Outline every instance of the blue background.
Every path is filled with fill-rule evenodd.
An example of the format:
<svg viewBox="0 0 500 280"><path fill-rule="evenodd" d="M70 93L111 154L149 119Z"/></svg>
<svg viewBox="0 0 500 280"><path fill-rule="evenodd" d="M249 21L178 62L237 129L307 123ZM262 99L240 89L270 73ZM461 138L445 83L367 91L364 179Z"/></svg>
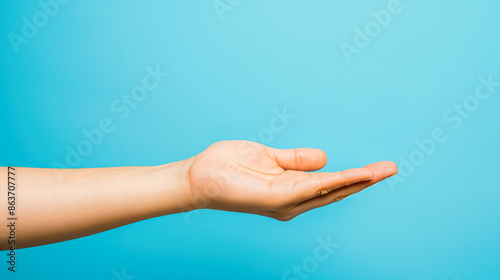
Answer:
<svg viewBox="0 0 500 280"><path fill-rule="evenodd" d="M17 274L8 273L5 252L0 253L0 279L120 279L122 273L141 279L282 279L283 273L312 256L319 237L341 245L309 275L310 279L483 279L500 279L500 180L500 87L455 129L442 115L474 93L480 75L500 82L500 2L492 0L474 1L401 0L402 11L348 63L341 50L341 42L353 44L355 26L363 29L373 18L369 11L386 9L389 1L244 1L219 17L211 1L73 1L60 6L58 12L16 51L8 38L9 31L22 36L23 16L30 20L41 8L36 1L2 1L0 5L0 112L1 116L0 165L51 167L55 161L65 165L66 146L75 147L84 137L81 130L97 128L101 118L112 118L115 128L77 167L156 165L189 158L217 140L258 138L261 143L279 148L314 147L325 150L330 158L325 170L332 171L361 166L375 161L392 160L399 164L418 148L414 141L429 138L433 130L440 127L446 134L446 142L437 144L435 150L396 183L383 182L344 201L305 214L285 223L259 216L206 210L151 219L81 239L18 251ZM147 66L156 67L171 74L122 120L109 108L112 102L142 82ZM284 109L295 116L283 131L274 131L272 137L261 137L275 113Z"/></svg>

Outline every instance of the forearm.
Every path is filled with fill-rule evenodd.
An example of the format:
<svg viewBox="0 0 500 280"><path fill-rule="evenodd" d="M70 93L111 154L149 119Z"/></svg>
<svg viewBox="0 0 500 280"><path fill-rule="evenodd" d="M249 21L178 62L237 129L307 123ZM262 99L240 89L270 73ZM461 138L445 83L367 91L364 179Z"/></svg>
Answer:
<svg viewBox="0 0 500 280"><path fill-rule="evenodd" d="M23 248L68 240L96 233L142 220L163 215L192 210L190 199L190 192L186 176L187 163L183 161L166 165L151 167L126 167L60 170L36 168L15 168L16 198L16 248ZM0 167L0 190L3 194L0 203L0 218L6 222L9 215L6 195L8 184L7 167ZM8 232L4 229L0 230L0 249L4 250L13 245L7 243Z"/></svg>

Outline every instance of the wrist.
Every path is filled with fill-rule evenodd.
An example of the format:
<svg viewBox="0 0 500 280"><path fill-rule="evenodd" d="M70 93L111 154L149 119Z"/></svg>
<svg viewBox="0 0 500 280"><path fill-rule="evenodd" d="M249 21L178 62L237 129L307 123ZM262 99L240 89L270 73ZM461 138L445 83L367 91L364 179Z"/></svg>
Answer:
<svg viewBox="0 0 500 280"><path fill-rule="evenodd" d="M169 214L187 212L197 209L193 194L190 185L189 173L192 160L192 158L159 166L163 174L163 183L165 190L166 209L164 209L164 214Z"/></svg>

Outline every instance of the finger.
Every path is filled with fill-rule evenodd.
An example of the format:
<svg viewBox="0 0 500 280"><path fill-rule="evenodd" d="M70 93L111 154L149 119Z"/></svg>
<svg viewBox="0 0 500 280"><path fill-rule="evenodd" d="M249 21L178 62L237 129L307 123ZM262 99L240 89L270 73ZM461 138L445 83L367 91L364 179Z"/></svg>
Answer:
<svg viewBox="0 0 500 280"><path fill-rule="evenodd" d="M282 149L277 149L266 147L266 150L270 157L273 158L280 167L286 170L311 171L317 170L322 168L326 165L327 159L326 154L322 150L310 148Z"/></svg>
<svg viewBox="0 0 500 280"><path fill-rule="evenodd" d="M377 174L372 183L370 181L349 186L342 190L337 190L335 191L339 197L346 197L350 195L361 191L369 187L396 174L397 172L397 167L395 163L391 162L378 162L380 163L371 164L367 167L373 170L374 174Z"/></svg>
<svg viewBox="0 0 500 280"><path fill-rule="evenodd" d="M392 162L380 162L376 163L365 166L372 170L374 175L374 178L368 181L360 182L351 185L336 189L332 191L325 195L308 200L301 203L296 206L294 211L296 211L297 215L319 207L321 207L341 200L348 196L358 192L383 180L396 174L397 172L397 166Z"/></svg>
<svg viewBox="0 0 500 280"><path fill-rule="evenodd" d="M294 199L297 203L314 198L315 197L324 195L336 189L344 187L356 183L373 179L374 175L370 168L357 168L353 169L350 169L338 172L326 173L309 174L310 176L295 183L292 192L295 193Z"/></svg>

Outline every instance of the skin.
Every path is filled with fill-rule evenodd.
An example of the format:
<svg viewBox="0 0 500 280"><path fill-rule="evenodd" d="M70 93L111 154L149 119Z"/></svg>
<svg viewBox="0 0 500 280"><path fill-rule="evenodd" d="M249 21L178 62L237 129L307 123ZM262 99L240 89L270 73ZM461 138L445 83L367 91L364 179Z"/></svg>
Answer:
<svg viewBox="0 0 500 280"><path fill-rule="evenodd" d="M393 162L377 162L364 167L335 172L321 172L307 173L323 168L327 160L326 154L321 150L309 148L287 149L274 149L254 142L244 141L222 141L213 144L200 154L188 159L160 166L73 169L15 168L16 192L16 249L48 244L86 236L149 218L199 209L212 209L257 214L283 221L288 221L304 212L336 202L396 174L398 169ZM4 205L0 214L0 219L6 221L8 216L7 207L7 167L0 167L0 205ZM9 249L7 231L0 229L0 250Z"/></svg>

